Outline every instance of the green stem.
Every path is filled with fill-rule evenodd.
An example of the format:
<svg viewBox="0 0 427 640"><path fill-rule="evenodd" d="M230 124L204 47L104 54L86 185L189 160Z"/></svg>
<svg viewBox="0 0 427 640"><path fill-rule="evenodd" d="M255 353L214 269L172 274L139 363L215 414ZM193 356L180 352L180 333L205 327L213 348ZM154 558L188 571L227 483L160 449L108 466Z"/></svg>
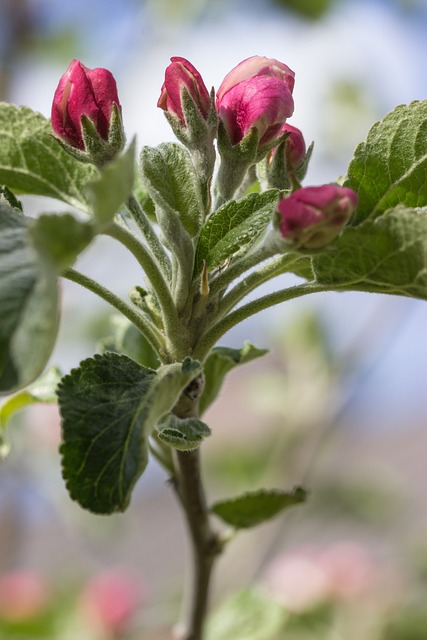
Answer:
<svg viewBox="0 0 427 640"><path fill-rule="evenodd" d="M155 232L146 214L138 201L132 193L127 202L127 207L147 242L147 243L161 267L167 278L171 278L171 267L170 260L163 246Z"/></svg>
<svg viewBox="0 0 427 640"><path fill-rule="evenodd" d="M231 313L219 321L208 331L203 336L196 347L193 353L194 358L203 361L206 357L210 350L223 335L236 325L253 315L265 309L285 301L289 300L312 293L332 290L331 286L323 286L312 282L310 283L305 283L269 294L250 302Z"/></svg>
<svg viewBox="0 0 427 640"><path fill-rule="evenodd" d="M269 280L283 273L287 272L292 265L301 259L301 255L290 254L280 256L250 273L245 279L238 283L224 296L219 305L216 316L220 318L222 317L253 290Z"/></svg>
<svg viewBox="0 0 427 640"><path fill-rule="evenodd" d="M199 449L187 452L175 451L176 470L175 481L175 488L183 508L192 540L193 556L194 560L193 571L192 590L190 594L187 627L183 640L203 640L203 630L207 612L210 583L215 560L222 550L223 545L218 535L211 527L208 509L200 472L200 458Z"/></svg>
<svg viewBox="0 0 427 640"><path fill-rule="evenodd" d="M99 283L87 276L72 268L67 268L61 275L65 278L82 286L95 294L104 300L126 317L137 327L146 338L157 353L161 354L165 350L164 338L161 332L137 311L108 289Z"/></svg>
<svg viewBox="0 0 427 640"><path fill-rule="evenodd" d="M232 161L228 158L222 157L214 189L215 196L215 205L214 209L216 210L228 201L232 199L236 191L242 183L249 167L250 163L243 161L238 162L235 157Z"/></svg>
<svg viewBox="0 0 427 640"><path fill-rule="evenodd" d="M268 243L263 243L260 247L237 260L212 280L209 284L209 293L211 297L224 290L231 282L256 265L271 257L277 253L277 249L276 249Z"/></svg>
<svg viewBox="0 0 427 640"><path fill-rule="evenodd" d="M159 303L165 330L168 335L175 329L178 323L178 318L176 309L169 286L165 279L163 274L151 253L134 235L123 227L113 222L104 232L106 234L122 243L135 257L143 269L150 283Z"/></svg>

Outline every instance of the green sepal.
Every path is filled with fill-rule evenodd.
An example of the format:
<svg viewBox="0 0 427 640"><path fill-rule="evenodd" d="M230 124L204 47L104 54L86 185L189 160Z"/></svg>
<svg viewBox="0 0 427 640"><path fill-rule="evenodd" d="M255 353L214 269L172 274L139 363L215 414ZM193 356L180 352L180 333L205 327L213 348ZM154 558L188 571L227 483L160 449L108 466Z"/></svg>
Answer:
<svg viewBox="0 0 427 640"><path fill-rule="evenodd" d="M5 436L6 428L9 421L15 413L28 406L34 404L56 404L57 400L56 389L61 377L60 370L56 367L52 367L36 380L37 381L17 393L10 396L0 403L0 459L6 456L10 448Z"/></svg>
<svg viewBox="0 0 427 640"><path fill-rule="evenodd" d="M11 392L29 385L40 375L50 356L56 337L58 321L58 302L56 274L35 250L28 234L27 219L20 213L6 205L0 205L0 392Z"/></svg>
<svg viewBox="0 0 427 640"><path fill-rule="evenodd" d="M91 165L92 161L90 157L87 152L79 148L73 146L64 140L56 136L52 136L53 138L61 148L65 152L72 158L80 163Z"/></svg>
<svg viewBox="0 0 427 640"><path fill-rule="evenodd" d="M409 208L423 207L427 206L427 100L398 106L380 121L374 124L368 134L366 141L361 143L356 149L354 157L350 163L344 186L352 188L357 192L359 200L357 209L349 224L355 226L367 218L379 216L387 210L402 204Z"/></svg>
<svg viewBox="0 0 427 640"><path fill-rule="evenodd" d="M194 276L200 275L205 262L209 271L219 267L229 259L237 257L247 252L261 237L272 219L274 207L279 197L279 192L276 188L262 193L252 193L237 201L230 201L225 204L209 217L201 232L196 252Z"/></svg>
<svg viewBox="0 0 427 640"><path fill-rule="evenodd" d="M184 389L200 373L201 365L193 361L162 366L157 371L141 366L126 356L113 353L105 353L85 360L68 375L63 378L57 391L62 418L63 443L61 449L63 474L70 496L84 508L95 513L111 513L125 510L129 503L133 487L145 468L148 460L148 438L161 418L172 410Z"/></svg>
<svg viewBox="0 0 427 640"><path fill-rule="evenodd" d="M59 275L67 267L71 266L80 253L91 243L95 235L95 229L92 222L81 221L68 212L63 214L43 214L36 219L30 221L28 225L29 236L41 259Z"/></svg>
<svg viewBox="0 0 427 640"><path fill-rule="evenodd" d="M26 107L17 107L11 104L0 103L0 184L4 184L18 194L40 195L60 200L78 209L89 211L85 188L88 181L96 175L96 168L81 163L66 153L53 135L49 121L39 114Z"/></svg>
<svg viewBox="0 0 427 640"><path fill-rule="evenodd" d="M237 366L245 364L268 353L267 349L260 349L254 346L249 342L245 342L241 349L235 349L227 347L215 347L210 353L204 365L205 384L204 389L199 401L199 407L200 415L202 415L218 396L226 375Z"/></svg>
<svg viewBox="0 0 427 640"><path fill-rule="evenodd" d="M184 113L185 127L182 123L179 117L165 110L164 114L178 140L191 151L195 150L201 147L205 148L209 142L211 146L215 137L218 124L218 116L215 108L212 108L212 97L211 100L211 107L207 118L204 117L187 88L184 85L181 90L181 100L183 115Z"/></svg>
<svg viewBox="0 0 427 640"><path fill-rule="evenodd" d="M258 525L274 517L286 509L305 501L307 496L306 490L301 487L295 487L292 492L284 492L280 490L260 490L246 493L238 497L218 502L213 505L210 510L222 519L223 521L237 529L248 528Z"/></svg>
<svg viewBox="0 0 427 640"><path fill-rule="evenodd" d="M195 418L188 418L182 419L170 413L160 422L157 428L157 435L160 440L171 447L183 451L188 451L193 450L199 446L205 438L211 435L211 430L205 423Z"/></svg>
<svg viewBox="0 0 427 640"><path fill-rule="evenodd" d="M282 191L294 189L296 181L301 182L305 177L314 147L314 142L311 143L303 159L296 168L288 167L286 155L286 140L290 134L288 131L285 139L278 145L271 159L266 158L257 165L257 173L262 183L268 188L276 188Z"/></svg>
<svg viewBox="0 0 427 640"><path fill-rule="evenodd" d="M215 105L215 92L213 88L210 95L210 107L207 118L204 117L187 88L184 85L181 90L181 101L185 122L185 127L182 123L179 117L166 111L164 113L177 139L191 152L194 165L197 173L200 179L203 190L209 190L209 185L214 169L216 153L213 142L217 134L218 126L218 116Z"/></svg>
<svg viewBox="0 0 427 640"><path fill-rule="evenodd" d="M126 143L126 137L124 129L121 109L115 102L113 104L110 116L110 120L108 136L108 143L111 149L114 149L117 153L121 152L124 148Z"/></svg>
<svg viewBox="0 0 427 640"><path fill-rule="evenodd" d="M112 221L120 206L124 204L132 192L135 178L135 172L134 168L135 160L135 152L136 140L134 138L126 151L115 158L109 163L101 169L100 174L93 181L89 182L87 188L90 199L93 204L93 210L95 218L101 230Z"/></svg>
<svg viewBox="0 0 427 640"><path fill-rule="evenodd" d="M222 158L229 162L238 162L246 165L246 167L256 163L257 159L257 154L259 142L259 133L257 128L251 128L241 141L235 144L232 143L222 120L219 120L218 133L218 149Z"/></svg>
<svg viewBox="0 0 427 640"><path fill-rule="evenodd" d="M300 182L305 178L308 168L309 162L310 162L314 147L314 141L312 141L307 149L305 156L302 162L298 166L295 170L296 176Z"/></svg>

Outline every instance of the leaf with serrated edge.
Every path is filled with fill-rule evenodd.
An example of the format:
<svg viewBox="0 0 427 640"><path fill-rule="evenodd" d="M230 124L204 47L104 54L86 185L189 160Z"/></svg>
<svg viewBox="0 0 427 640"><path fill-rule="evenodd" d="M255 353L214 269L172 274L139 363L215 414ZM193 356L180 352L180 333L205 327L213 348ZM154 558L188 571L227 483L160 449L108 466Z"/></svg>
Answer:
<svg viewBox="0 0 427 640"><path fill-rule="evenodd" d="M132 191L134 183L135 140L134 138L126 152L116 158L102 169L100 175L88 184L87 189L93 204L95 218L100 225L103 226L111 222L119 208L128 198Z"/></svg>
<svg viewBox="0 0 427 640"><path fill-rule="evenodd" d="M215 503L210 510L224 521L235 528L249 528L257 525L276 516L282 511L290 507L305 501L307 493L302 487L296 487L291 493L278 490L262 490L246 493L238 497Z"/></svg>
<svg viewBox="0 0 427 640"><path fill-rule="evenodd" d="M61 447L63 474L70 496L84 508L96 513L109 513L125 510L128 505L133 487L145 468L148 454L148 437L159 420L173 408L183 390L200 371L201 365L185 368L179 363L160 367L157 371L141 366L126 356L113 353L107 353L84 360L79 367L63 378L58 391L59 404L62 416L63 443Z"/></svg>
<svg viewBox="0 0 427 640"><path fill-rule="evenodd" d="M203 422L195 418L190 418L182 419L172 414L168 414L159 424L158 429L158 437L161 441L178 450L187 451L193 450L199 446L205 438L211 434L210 428Z"/></svg>
<svg viewBox="0 0 427 640"><path fill-rule="evenodd" d="M358 290L392 294L427 299L427 211L408 209L404 207L397 207L377 218L366 220L355 228L347 228L331 250L314 256L312 263L317 282L322 285L350 290Z"/></svg>
<svg viewBox="0 0 427 640"><path fill-rule="evenodd" d="M46 196L60 200L78 209L85 211L89 210L86 189L86 183L98 173L93 166L79 162L64 151L54 138L49 121L39 114L26 107L17 107L11 104L0 103L0 184L4 184L18 193Z"/></svg>
<svg viewBox="0 0 427 640"><path fill-rule="evenodd" d="M29 241L26 220L20 213L6 205L0 205L0 392L11 392L27 386L39 376L49 359L56 337L58 318L57 284L55 275L38 256Z"/></svg>
<svg viewBox="0 0 427 640"><path fill-rule="evenodd" d="M400 205L411 207L420 207L427 206L427 100L421 102L415 101L408 105L400 105L373 126L369 132L366 141L361 143L357 148L348 169L348 176L343 186L353 188L358 194L359 200L358 208L349 223L355 226L368 217L377 217L388 209Z"/></svg>
<svg viewBox="0 0 427 640"><path fill-rule="evenodd" d="M247 363L268 353L267 349L259 349L246 341L241 349L235 349L227 347L216 347L212 350L207 359L204 366L205 382L204 390L199 401L199 408L201 416L214 401L218 395L222 386L224 379L228 372L236 367Z"/></svg>
<svg viewBox="0 0 427 640"><path fill-rule="evenodd" d="M200 235L196 256L195 274L200 273L205 260L209 270L216 268L229 258L238 255L242 250L247 251L252 244L262 235L272 218L274 206L278 199L279 191L274 189L261 193L252 193L240 200L228 202L211 215L204 226Z"/></svg>

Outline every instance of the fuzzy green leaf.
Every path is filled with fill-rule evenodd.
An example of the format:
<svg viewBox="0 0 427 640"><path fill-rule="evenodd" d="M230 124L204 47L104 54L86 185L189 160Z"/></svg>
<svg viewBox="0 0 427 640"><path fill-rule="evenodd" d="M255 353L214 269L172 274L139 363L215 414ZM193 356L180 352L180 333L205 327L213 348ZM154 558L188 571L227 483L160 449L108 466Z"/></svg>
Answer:
<svg viewBox="0 0 427 640"><path fill-rule="evenodd" d="M58 274L65 268L72 265L77 257L91 242L95 234L93 223L81 221L69 213L59 215L53 214L44 214L30 222L28 230L32 241L39 254Z"/></svg>
<svg viewBox="0 0 427 640"><path fill-rule="evenodd" d="M195 274L200 273L205 260L209 271L219 266L231 257L235 257L241 253L246 252L261 236L272 219L274 206L278 198L279 192L275 188L262 193L252 193L239 201L229 201L214 213L207 221L202 230L197 248L196 257Z"/></svg>
<svg viewBox="0 0 427 640"><path fill-rule="evenodd" d="M17 107L11 104L0 103L0 184L4 184L18 193L46 196L60 200L85 211L89 210L86 189L87 182L97 174L93 166L79 162L64 151L54 138L49 121L39 114L26 107Z"/></svg>
<svg viewBox="0 0 427 640"><path fill-rule="evenodd" d="M183 451L187 451L195 449L201 444L203 440L211 434L210 428L203 422L195 418L180 419L171 413L160 422L158 429L158 436L161 441L176 449Z"/></svg>
<svg viewBox="0 0 427 640"><path fill-rule="evenodd" d="M54 404L57 402L56 389L61 376L59 371L56 367L52 367L41 376L32 384L25 389L9 397L0 403L0 458L5 457L9 450L9 446L5 438L5 431L10 418L18 411L32 404L42 403L45 404Z"/></svg>
<svg viewBox="0 0 427 640"><path fill-rule="evenodd" d="M390 208L402 205L411 208L427 206L427 100L421 102L415 101L408 105L400 105L373 126L369 132L366 140L357 147L354 157L349 166L347 179L344 184L358 192L359 202L357 210L351 221L351 225L356 225L368 217L377 217Z"/></svg>
<svg viewBox="0 0 427 640"><path fill-rule="evenodd" d="M134 168L135 158L135 140L134 138L126 152L116 158L102 169L100 175L88 184L88 192L94 207L94 214L97 221L102 227L112 221L119 208L127 199L131 193L134 184L135 174Z"/></svg>
<svg viewBox="0 0 427 640"><path fill-rule="evenodd" d="M10 392L26 386L35 380L44 368L51 353L56 338L58 315L57 286L54 272L39 257L29 241L26 220L23 215L6 205L0 205L0 392Z"/></svg>
<svg viewBox="0 0 427 640"><path fill-rule="evenodd" d="M246 493L238 497L215 503L210 510L228 524L236 528L250 528L272 518L277 515L282 511L294 505L299 504L305 501L307 494L305 490L301 487L297 487L290 493L285 492L278 490L262 490Z"/></svg>
<svg viewBox="0 0 427 640"><path fill-rule="evenodd" d="M63 378L58 391L59 404L62 416L63 440L61 447L63 474L70 496L84 508L96 513L109 513L125 510L128 505L133 487L146 467L148 455L148 438L158 421L173 408L183 390L200 371L200 365L188 368L180 364L164 365L156 371L139 365L126 356L113 353L107 353L84 360L79 367Z"/></svg>
<svg viewBox="0 0 427 640"><path fill-rule="evenodd" d="M427 300L427 211L408 209L404 207L397 207L374 219L368 219L356 227L347 228L331 250L323 252L313 258L312 263L317 282L323 285L350 290L359 290L408 296Z"/></svg>
<svg viewBox="0 0 427 640"><path fill-rule="evenodd" d="M156 205L159 224L166 238L170 241L171 235L167 228L169 217L178 215L183 227L191 237L197 235L203 222L204 212L199 182L189 153L186 149L176 143L164 143L156 147L144 147L141 154L141 166L144 185Z"/></svg>
<svg viewBox="0 0 427 640"><path fill-rule="evenodd" d="M218 395L222 386L224 379L228 372L240 365L247 363L268 353L267 349L259 349L246 341L241 349L236 349L225 347L215 347L209 355L204 366L205 382L204 390L199 401L199 408L201 416L214 401Z"/></svg>
<svg viewBox="0 0 427 640"><path fill-rule="evenodd" d="M277 640L282 637L280 633L284 627L288 614L283 606L255 589L241 591L234 595L209 617L206 632L206 640Z"/></svg>

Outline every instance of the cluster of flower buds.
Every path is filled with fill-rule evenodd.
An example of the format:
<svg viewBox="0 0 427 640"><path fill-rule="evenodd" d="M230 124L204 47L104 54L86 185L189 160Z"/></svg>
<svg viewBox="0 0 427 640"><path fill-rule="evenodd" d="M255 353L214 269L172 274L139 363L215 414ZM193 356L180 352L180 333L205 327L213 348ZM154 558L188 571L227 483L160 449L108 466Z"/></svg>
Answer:
<svg viewBox="0 0 427 640"><path fill-rule="evenodd" d="M189 61L181 57L173 57L167 69L157 105L163 110L176 136L192 153L194 164L208 186L213 174L215 159L214 139L216 138L221 161L217 179L217 204L238 196L250 172L261 159L266 185L291 193L277 205L275 227L286 240L296 248L317 249L325 246L335 238L346 223L357 205L357 196L353 191L334 185L301 188L301 181L305 176L312 146L307 150L302 132L286 122L294 110L293 93L295 74L287 65L271 58L252 56L239 64L226 75L217 92L208 90L199 72ZM105 69L88 69L79 61L74 60L61 79L55 94L52 109L52 127L62 145L77 157L101 167L123 149L125 141L116 83L111 73Z"/></svg>

